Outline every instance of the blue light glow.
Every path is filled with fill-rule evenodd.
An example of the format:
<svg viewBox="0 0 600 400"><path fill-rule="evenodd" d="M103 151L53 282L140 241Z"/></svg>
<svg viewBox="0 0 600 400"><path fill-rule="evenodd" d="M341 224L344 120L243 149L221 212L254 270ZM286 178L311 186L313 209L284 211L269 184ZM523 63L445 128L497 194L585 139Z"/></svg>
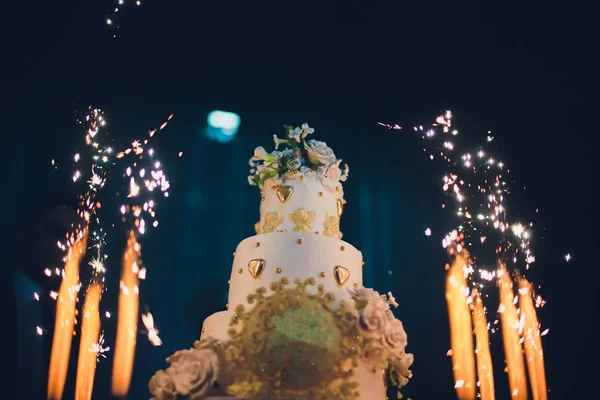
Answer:
<svg viewBox="0 0 600 400"><path fill-rule="evenodd" d="M238 131L241 121L240 116L234 113L224 111L216 110L211 112L210 112L207 118L208 125L207 132L208 137L214 140L222 142L227 142L231 141Z"/></svg>

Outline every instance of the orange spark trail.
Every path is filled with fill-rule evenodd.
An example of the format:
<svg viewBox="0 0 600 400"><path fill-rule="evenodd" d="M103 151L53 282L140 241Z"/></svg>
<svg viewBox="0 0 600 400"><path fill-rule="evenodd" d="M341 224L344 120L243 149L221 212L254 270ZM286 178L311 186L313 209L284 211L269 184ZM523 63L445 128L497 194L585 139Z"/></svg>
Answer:
<svg viewBox="0 0 600 400"><path fill-rule="evenodd" d="M468 254L464 250L457 253L447 275L446 284L446 297L449 313L453 370L455 382L455 389L459 400L466 400L475 399L476 393L476 386L475 365L473 343L473 329L469 307L467 303L467 285L464 268L468 259Z"/></svg>
<svg viewBox="0 0 600 400"><path fill-rule="evenodd" d="M531 283L520 276L518 280L519 292L519 303L522 315L524 316L524 344L531 389L534 400L547 400L547 392L543 350L541 341L540 328L535 309L533 298L533 292Z"/></svg>
<svg viewBox="0 0 600 400"><path fill-rule="evenodd" d="M75 320L77 299L79 287L79 265L83 256L85 255L88 235L87 227L82 231L78 231L77 237L69 248L66 258L63 280L61 284L57 301L55 327L50 360L47 396L49 400L60 400L63 395L64 387L67 373Z"/></svg>
<svg viewBox="0 0 600 400"><path fill-rule="evenodd" d="M522 346L520 342L520 322L518 317L514 299L513 287L513 283L505 265L499 261L498 273L497 272L500 295L500 312L502 327L502 334L506 360L508 377L512 399L521 400L527 400L527 388Z"/></svg>
<svg viewBox="0 0 600 400"><path fill-rule="evenodd" d="M77 374L76 383L75 400L91 400L93 390L97 360L97 354L93 349L98 343L100 332L100 325L99 304L101 299L103 286L98 283L94 283L87 290L83 312Z"/></svg>
<svg viewBox="0 0 600 400"><path fill-rule="evenodd" d="M139 305L139 280L138 276L141 247L137 241L133 230L130 231L126 249L123 256L123 268L121 277L118 310L118 322L112 380L112 394L116 397L125 398L128 393L131 381L135 352L137 332Z"/></svg>
<svg viewBox="0 0 600 400"><path fill-rule="evenodd" d="M473 307L472 312L476 342L477 373L478 375L480 396L482 400L495 400L495 395L493 370L489 344L489 337L485 312L479 292L475 289L473 292Z"/></svg>

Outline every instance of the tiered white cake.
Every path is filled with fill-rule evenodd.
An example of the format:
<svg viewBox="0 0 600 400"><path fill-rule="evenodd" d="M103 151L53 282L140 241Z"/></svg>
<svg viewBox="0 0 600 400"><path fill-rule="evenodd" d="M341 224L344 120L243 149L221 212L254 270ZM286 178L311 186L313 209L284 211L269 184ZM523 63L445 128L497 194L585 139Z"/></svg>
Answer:
<svg viewBox="0 0 600 400"><path fill-rule="evenodd" d="M243 240L235 251L230 283L228 309L208 317L204 323L200 340L193 349L180 352L168 359L172 367L158 373L149 384L155 399L202 398L216 385L227 393L242 397L278 397L311 398L384 399L388 376L400 387L408 381L413 356L405 353L406 336L401 322L394 318L389 305L397 305L390 293L388 298L362 286L363 254L350 244L343 241L339 226L345 203L342 184L348 178L348 167L340 168L341 162L324 142L308 139L314 130L305 124L298 128L287 127L284 140L274 136L277 149L270 154L259 146L250 161L251 171L249 182L261 189L260 219L255 225L256 235Z"/></svg>

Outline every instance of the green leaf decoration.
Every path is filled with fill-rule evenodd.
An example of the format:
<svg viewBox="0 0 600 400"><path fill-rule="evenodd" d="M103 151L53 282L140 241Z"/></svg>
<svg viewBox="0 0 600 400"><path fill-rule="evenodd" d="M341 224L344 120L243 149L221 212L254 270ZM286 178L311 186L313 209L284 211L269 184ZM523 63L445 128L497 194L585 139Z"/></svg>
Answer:
<svg viewBox="0 0 600 400"><path fill-rule="evenodd" d="M397 377L397 373L395 368L394 365L390 364L388 364L388 374L390 381L393 386L399 386L400 383Z"/></svg>

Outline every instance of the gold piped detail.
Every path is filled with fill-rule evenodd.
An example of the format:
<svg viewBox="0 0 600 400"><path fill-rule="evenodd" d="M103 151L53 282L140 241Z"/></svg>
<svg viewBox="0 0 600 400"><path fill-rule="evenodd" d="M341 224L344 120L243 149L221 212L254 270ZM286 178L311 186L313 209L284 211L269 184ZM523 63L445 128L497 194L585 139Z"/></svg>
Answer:
<svg viewBox="0 0 600 400"><path fill-rule="evenodd" d="M334 277L336 282L338 286L343 286L348 280L350 276L350 273L348 269L342 266L337 265L339 266L335 266L334 271Z"/></svg>
<svg viewBox="0 0 600 400"><path fill-rule="evenodd" d="M248 269L251 275L254 279L259 279L264 270L266 265L266 261L262 259L252 259L248 264Z"/></svg>
<svg viewBox="0 0 600 400"><path fill-rule="evenodd" d="M284 203L289 200L291 196L293 193L293 187L291 186L281 186L281 187L277 189L276 193L278 198L280 202Z"/></svg>
<svg viewBox="0 0 600 400"><path fill-rule="evenodd" d="M336 399L355 400L360 396L357 383L349 379L352 375L351 366L356 363L357 351L361 346L353 309L342 301L338 307L333 304L336 297L331 293L326 293L324 287L313 278L303 281L296 279L293 286L288 286L290 280L283 277L268 287L260 287L246 299L253 306L248 312L243 304L235 307L236 318L232 318L228 329L229 340L218 343L203 341L197 342L193 348L220 346L216 349L223 358L224 376L230 377L223 387L230 395L240 398L300 398L322 400ZM303 377L299 380L293 376L301 367ZM273 335L292 339L276 342ZM270 332L263 332L267 325ZM331 350L323 353L323 347Z"/></svg>

